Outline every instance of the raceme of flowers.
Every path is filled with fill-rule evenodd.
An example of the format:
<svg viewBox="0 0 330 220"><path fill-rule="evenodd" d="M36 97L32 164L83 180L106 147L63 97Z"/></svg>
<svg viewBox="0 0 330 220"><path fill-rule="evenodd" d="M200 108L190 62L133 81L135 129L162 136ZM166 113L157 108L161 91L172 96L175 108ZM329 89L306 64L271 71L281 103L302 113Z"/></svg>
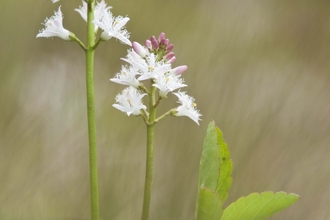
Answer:
<svg viewBox="0 0 330 220"><path fill-rule="evenodd" d="M116 16L118 17L113 16L110 10L112 7L107 5L104 0L102 0L96 4L94 12L94 18L93 22L95 26L95 33L99 28L103 30L99 38L105 42L111 38L115 38L119 40L123 43L131 46L132 45L129 39L130 35L125 28L126 23L129 21L129 17ZM51 18L46 18L44 24L45 28L41 30L37 37L59 37L65 40L73 40L74 34L69 31L63 27L63 15L61 11L61 6L59 6L58 11L55 11L55 14ZM77 9L75 9L86 22L87 20L87 3L84 1L82 1L82 5ZM53 3L57 2L57 0L52 0Z"/></svg>
<svg viewBox="0 0 330 220"><path fill-rule="evenodd" d="M172 93L179 98L178 102L180 105L164 114L164 116L170 115L177 116L186 116L190 118L198 124L200 119L201 114L196 109L196 105L194 102L194 98L181 91L175 92L174 91L187 86L184 82L182 75L187 69L188 67L184 65L172 68L172 64L176 59L173 51L172 53L173 44L170 44L168 39L165 38L165 34L161 33L157 39L153 36L145 42L145 47L136 42L132 42L132 49L128 50L127 58L122 58L127 64L122 66L121 71L117 73L114 77L110 79L113 82L129 86L115 97L116 103L112 106L129 115L142 115L147 123L148 119L147 107L143 103L142 97L149 96L154 89L150 88L149 89L142 83L146 80L151 81L151 87L155 87L157 92L157 106L162 99L167 97L168 93Z"/></svg>

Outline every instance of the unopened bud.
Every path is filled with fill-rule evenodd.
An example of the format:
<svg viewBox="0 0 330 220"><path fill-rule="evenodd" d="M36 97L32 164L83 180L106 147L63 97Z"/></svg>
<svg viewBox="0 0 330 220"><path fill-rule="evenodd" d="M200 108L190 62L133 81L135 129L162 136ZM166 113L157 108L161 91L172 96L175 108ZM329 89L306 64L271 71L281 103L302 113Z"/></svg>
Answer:
<svg viewBox="0 0 330 220"><path fill-rule="evenodd" d="M169 60L166 62L171 64L175 62L176 61L176 57L174 56Z"/></svg>
<svg viewBox="0 0 330 220"><path fill-rule="evenodd" d="M145 46L149 49L152 49L152 45L150 40L146 40L145 42Z"/></svg>
<svg viewBox="0 0 330 220"><path fill-rule="evenodd" d="M159 35L158 40L160 42L163 40L165 40L165 33L163 32Z"/></svg>
<svg viewBox="0 0 330 220"><path fill-rule="evenodd" d="M143 58L147 55L147 52L145 48L140 44L136 42L133 42L132 45L134 51Z"/></svg>
<svg viewBox="0 0 330 220"><path fill-rule="evenodd" d="M189 68L185 65L181 65L183 66L179 66L173 69L172 70L173 73L177 75L182 74Z"/></svg>
<svg viewBox="0 0 330 220"><path fill-rule="evenodd" d="M168 60L170 60L173 56L174 58L174 52L169 52L169 53L165 55L165 59Z"/></svg>
<svg viewBox="0 0 330 220"><path fill-rule="evenodd" d="M167 44L166 51L169 52L174 48L174 45L173 44L169 44L168 46Z"/></svg>
<svg viewBox="0 0 330 220"><path fill-rule="evenodd" d="M159 50L159 44L155 37L156 36L152 36L150 39L152 46L152 48L157 50L158 48Z"/></svg>

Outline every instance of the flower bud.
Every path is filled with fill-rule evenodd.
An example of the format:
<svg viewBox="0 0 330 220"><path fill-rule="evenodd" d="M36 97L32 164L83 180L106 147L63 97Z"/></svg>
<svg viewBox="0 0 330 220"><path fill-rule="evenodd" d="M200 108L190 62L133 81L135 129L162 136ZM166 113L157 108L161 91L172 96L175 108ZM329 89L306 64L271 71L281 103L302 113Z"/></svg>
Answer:
<svg viewBox="0 0 330 220"><path fill-rule="evenodd" d="M134 51L140 56L143 58L147 55L147 52L145 48L142 48L144 47L140 44L136 42L133 42L132 46Z"/></svg>
<svg viewBox="0 0 330 220"><path fill-rule="evenodd" d="M169 53L165 55L165 60L170 60L173 56L174 58L174 52L169 52Z"/></svg>
<svg viewBox="0 0 330 220"><path fill-rule="evenodd" d="M158 42L162 42L160 41L165 40L165 33L163 32L159 35L158 40Z"/></svg>
<svg viewBox="0 0 330 220"><path fill-rule="evenodd" d="M176 61L176 57L174 56L169 60L166 62L171 64L175 62Z"/></svg>
<svg viewBox="0 0 330 220"><path fill-rule="evenodd" d="M185 65L181 65L183 66L179 66L173 69L172 70L173 73L177 75L182 74L189 68Z"/></svg>
<svg viewBox="0 0 330 220"><path fill-rule="evenodd" d="M145 42L145 46L149 49L152 49L152 45L150 40L146 40Z"/></svg>
<svg viewBox="0 0 330 220"><path fill-rule="evenodd" d="M166 51L169 52L174 48L174 45L173 44L169 44L168 46L167 44Z"/></svg>
<svg viewBox="0 0 330 220"><path fill-rule="evenodd" d="M152 46L152 48L157 50L158 48L159 50L159 44L155 37L156 36L152 36L150 39Z"/></svg>

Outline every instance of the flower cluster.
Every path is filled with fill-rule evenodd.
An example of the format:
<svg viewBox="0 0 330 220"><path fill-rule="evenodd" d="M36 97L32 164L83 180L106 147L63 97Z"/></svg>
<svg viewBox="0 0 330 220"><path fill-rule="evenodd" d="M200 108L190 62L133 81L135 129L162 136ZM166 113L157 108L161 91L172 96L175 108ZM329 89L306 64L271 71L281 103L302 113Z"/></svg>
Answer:
<svg viewBox="0 0 330 220"><path fill-rule="evenodd" d="M151 98L157 95L158 98L154 107L155 107L159 104L160 100L167 97L168 93L172 93L178 97L180 106L169 111L164 115L183 116L187 116L198 124L200 119L201 114L195 109L196 105L193 98L189 96L184 92L179 91L175 93L174 91L187 86L184 82L182 75L188 68L188 67L184 65L172 68L172 64L176 59L174 52L172 52L173 44L170 44L169 40L165 38L165 34L161 33L157 39L153 36L145 42L145 47L136 42L132 42L132 49L128 50L127 57L121 59L128 64L122 66L122 69L112 78L110 80L116 83L129 86L129 87L115 97L116 103L112 106L128 115L142 115L147 123L149 113L146 111L147 107L143 103L142 98L147 95ZM151 81L151 88L148 89L143 83L144 79Z"/></svg>
<svg viewBox="0 0 330 220"><path fill-rule="evenodd" d="M129 18L120 16L116 17L113 16L110 10L112 7L107 5L104 0L102 0L96 4L94 12L94 18L93 22L95 26L95 32L97 32L99 28L103 30L100 36L100 40L106 41L113 37L121 41L121 42L131 46L131 42L129 40L130 35L124 27L129 20ZM46 19L44 24L45 28L41 30L37 37L59 37L65 40L75 40L75 35L63 27L63 16L61 11L61 7L60 5L57 12L51 17ZM83 0L82 2L82 6L75 10L80 14L83 19L87 22L87 3ZM52 0L54 4L57 0Z"/></svg>

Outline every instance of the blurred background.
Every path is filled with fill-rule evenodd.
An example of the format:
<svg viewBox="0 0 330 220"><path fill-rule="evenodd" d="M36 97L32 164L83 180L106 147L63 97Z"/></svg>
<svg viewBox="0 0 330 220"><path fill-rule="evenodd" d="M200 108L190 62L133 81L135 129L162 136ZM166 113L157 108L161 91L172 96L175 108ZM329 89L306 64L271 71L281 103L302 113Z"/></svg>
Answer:
<svg viewBox="0 0 330 220"><path fill-rule="evenodd" d="M198 172L203 140L209 120L214 119L222 131L229 147L234 165L233 182L226 205L252 192L271 191L295 192L301 196L300 200L289 208L269 219L293 220L330 219L330 160L330 2L326 0L179 0L140 0L108 1L114 15L128 15L131 19L127 25L132 40L142 43L151 36L164 32L173 44L177 59L175 66L188 65L189 69L184 75L188 94L194 97L203 116L199 127L187 117L178 118L168 117L156 126L156 136L154 178L150 219L165 220L194 219ZM64 26L85 42L85 23L74 9L81 5L81 1L62 0L54 5L50 0L0 1L0 37L1 41L0 62L0 220L86 220L90 218L88 152L85 86L84 53L77 44L55 39L36 38L45 18L52 16L61 4L64 17ZM103 220L139 219L141 214L145 164L145 125L140 117L128 117L111 106L115 96L125 87L109 81L120 69L128 47L112 39L100 45L96 53L95 72L99 171L100 215ZM159 114L176 105L176 99L170 96L159 107Z"/></svg>

